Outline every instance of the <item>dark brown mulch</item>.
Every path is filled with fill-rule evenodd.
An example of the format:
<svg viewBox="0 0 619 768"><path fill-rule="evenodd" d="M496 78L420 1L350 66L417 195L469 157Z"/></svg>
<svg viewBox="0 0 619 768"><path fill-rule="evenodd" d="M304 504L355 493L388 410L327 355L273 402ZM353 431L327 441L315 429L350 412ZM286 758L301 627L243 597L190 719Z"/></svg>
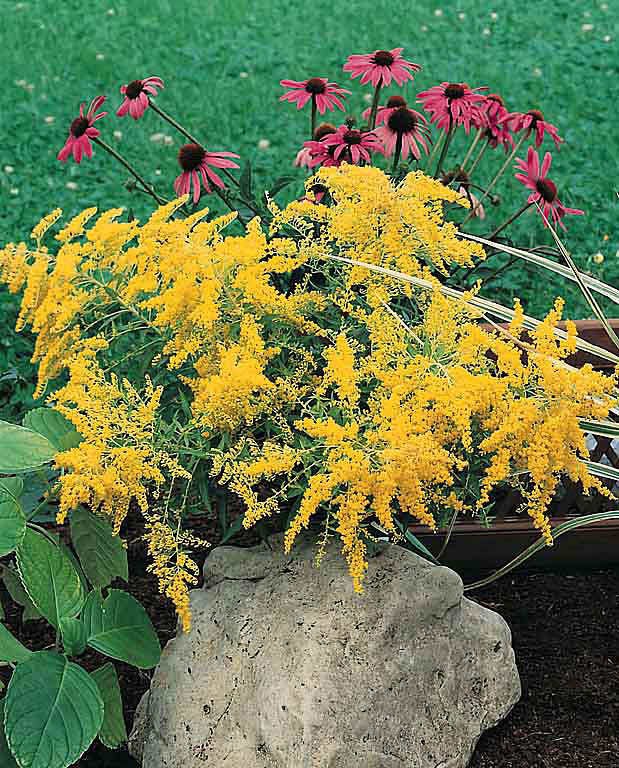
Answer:
<svg viewBox="0 0 619 768"><path fill-rule="evenodd" d="M470 768L617 768L619 764L619 566L616 570L581 573L518 573L470 595L477 601L501 614L511 627L516 658L523 686L523 696L507 719L482 737L471 761ZM158 596L155 581L146 571L145 553L141 542L129 534L131 581L129 589L145 605L164 643L175 633L175 616L172 608ZM149 681L148 674L116 662L123 693L126 723L130 727L136 706ZM40 649L54 642L44 622L30 622L20 627L17 611L11 610L3 592L3 604L8 607L7 624L28 647ZM135 768L135 764L124 750L108 751L96 742L79 762L80 768ZM105 661L96 652L88 652L82 660L87 669L94 669Z"/></svg>

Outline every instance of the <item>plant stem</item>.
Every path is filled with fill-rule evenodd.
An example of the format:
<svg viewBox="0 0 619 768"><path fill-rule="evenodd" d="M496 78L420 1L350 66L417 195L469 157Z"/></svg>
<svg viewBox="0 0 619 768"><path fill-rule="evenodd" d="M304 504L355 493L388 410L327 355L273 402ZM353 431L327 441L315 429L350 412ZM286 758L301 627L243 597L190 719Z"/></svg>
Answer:
<svg viewBox="0 0 619 768"><path fill-rule="evenodd" d="M402 146L402 133L398 131L396 141L394 152L394 157L391 172L392 177L395 175L400 158Z"/></svg>
<svg viewBox="0 0 619 768"><path fill-rule="evenodd" d="M99 138L95 137L91 140L100 146L122 164L136 179L142 186L145 192L146 192L154 198L159 205L163 205L166 201L158 195L154 190L116 150Z"/></svg>
<svg viewBox="0 0 619 768"><path fill-rule="evenodd" d="M312 93L311 104L311 131L310 140L314 140L315 133L316 129L316 120L317 112L316 95Z"/></svg>
<svg viewBox="0 0 619 768"><path fill-rule="evenodd" d="M469 214L462 223L466 223L474 214L476 209L483 201L496 184L505 171L515 155L525 140L529 136L529 132L523 132L522 136L515 146L513 150L503 164L498 172L495 176L483 195L479 200L476 207Z"/></svg>
<svg viewBox="0 0 619 768"><path fill-rule="evenodd" d="M441 147L446 135L446 134L442 132L440 136L434 145L429 157L425 170L429 171L431 167L435 157L437 151Z"/></svg>
<svg viewBox="0 0 619 768"><path fill-rule="evenodd" d="M460 166L461 171L465 171L465 167L469 160L473 152L485 131L486 129L480 128L477 133L466 154Z"/></svg>
<svg viewBox="0 0 619 768"><path fill-rule="evenodd" d="M434 178L438 178L441 169L451 142L454 132L453 119L450 112L450 119L449 126L445 141L442 148L441 154L438 161Z"/></svg>
<svg viewBox="0 0 619 768"><path fill-rule="evenodd" d="M164 110L157 106L154 100L149 96L149 103L152 109L177 130L193 143L202 147L204 145L193 136L168 114ZM239 184L235 177L225 168L221 168L220 171L234 184L238 187Z"/></svg>
<svg viewBox="0 0 619 768"><path fill-rule="evenodd" d="M531 201L523 206L515 213L489 235L488 235L486 239L491 240L504 229L523 213L534 204Z"/></svg>
<svg viewBox="0 0 619 768"><path fill-rule="evenodd" d="M467 173L470 179L473 173L489 146L489 142L485 142L487 143L483 145L471 167L471 168Z"/></svg>
<svg viewBox="0 0 619 768"><path fill-rule="evenodd" d="M376 87L374 92L369 121L369 130L373 130L375 128L378 105L380 93L382 86L382 77L381 77Z"/></svg>

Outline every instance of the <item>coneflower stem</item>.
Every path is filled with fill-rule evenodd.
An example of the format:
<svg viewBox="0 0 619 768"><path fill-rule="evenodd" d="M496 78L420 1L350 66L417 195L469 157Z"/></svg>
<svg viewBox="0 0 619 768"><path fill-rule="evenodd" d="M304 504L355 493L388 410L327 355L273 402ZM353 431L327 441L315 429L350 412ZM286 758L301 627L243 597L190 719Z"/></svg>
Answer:
<svg viewBox="0 0 619 768"><path fill-rule="evenodd" d="M402 133L398 130L394 152L394 156L391 174L394 177L396 172L400 158L402 146Z"/></svg>
<svg viewBox="0 0 619 768"><path fill-rule="evenodd" d="M446 133L441 133L438 139L434 145L425 168L426 171L429 171L432 166L436 153L441 146L445 138Z"/></svg>
<svg viewBox="0 0 619 768"><path fill-rule="evenodd" d="M515 213L510 217L501 225L490 234L485 239L491 240L523 213L530 207L535 203L529 202L523 206Z"/></svg>
<svg viewBox="0 0 619 768"><path fill-rule="evenodd" d="M314 140L316 128L317 107L316 100L316 95L312 93L311 104L311 133L310 140Z"/></svg>
<svg viewBox="0 0 619 768"><path fill-rule="evenodd" d="M466 154L460 166L461 170L464 171L465 167L478 143L485 132L485 128L480 128L477 133Z"/></svg>
<svg viewBox="0 0 619 768"><path fill-rule="evenodd" d="M378 105L380 93L382 86L382 77L381 77L375 89L372 102L369 120L369 130L373 130L375 128Z"/></svg>
<svg viewBox="0 0 619 768"><path fill-rule="evenodd" d="M475 211L491 191L505 171L515 155L525 140L529 137L529 132L523 132L523 133L520 139L516 144L513 150L505 161L498 172L495 176L482 197L478 201L475 207L464 220L461 224L465 223L474 215Z"/></svg>
<svg viewBox="0 0 619 768"><path fill-rule="evenodd" d="M202 147L204 145L200 141L193 136L175 120L163 110L157 106L154 100L149 96L149 103L152 109L177 130L193 143ZM235 177L225 168L219 169L232 183L238 187L239 183Z"/></svg>
<svg viewBox="0 0 619 768"><path fill-rule="evenodd" d="M441 154L438 161L434 178L438 178L439 175L453 136L454 132L453 119L450 112L450 119L449 126L445 141L442 148Z"/></svg>
<svg viewBox="0 0 619 768"><path fill-rule="evenodd" d="M114 149L100 138L94 137L91 140L110 154L127 169L142 186L145 192L152 196L159 205L163 205L166 201L157 194L154 190L126 160Z"/></svg>
<svg viewBox="0 0 619 768"><path fill-rule="evenodd" d="M477 156L470 169L467 173L469 179L479 163L488 147L489 147L489 142L486 142L482 147Z"/></svg>

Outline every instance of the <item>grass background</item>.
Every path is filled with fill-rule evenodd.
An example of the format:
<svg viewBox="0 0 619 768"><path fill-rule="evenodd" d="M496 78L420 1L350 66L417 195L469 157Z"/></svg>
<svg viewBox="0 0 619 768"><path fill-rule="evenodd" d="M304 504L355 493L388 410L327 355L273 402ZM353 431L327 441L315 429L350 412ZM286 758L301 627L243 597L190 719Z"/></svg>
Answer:
<svg viewBox="0 0 619 768"><path fill-rule="evenodd" d="M309 113L280 102L279 79L327 76L355 92L349 100L351 113L360 115L368 89L351 82L341 68L348 54L404 46L406 56L424 67L404 94L412 101L415 93L443 80L461 80L502 93L511 111L541 108L566 141L560 153L553 151L552 177L565 204L586 210L587 216L569 218L567 244L579 266L611 284L619 282L619 243L616 229L619 126L615 113L619 95L619 20L617 0L606 3L565 0L530 3L506 0L493 6L478 0L395 2L316 0L310 4L296 0L133 0L119 3L113 0L0 2L0 70L4 75L0 98L0 241L25 239L39 218L59 205L68 217L88 206L132 205L138 218L148 215L149 201L121 188L127 175L98 147L92 160L63 165L55 160L80 103L102 93L108 95L109 116L97 124L105 139L134 163L164 196L172 196L172 183L178 172L176 152L182 140L150 110L139 122L112 114L121 101L118 86L135 78L159 74L167 83L158 102L212 149L233 150L252 161L256 188L267 187L275 177L291 171L291 160L308 133ZM3 333L0 339L0 418L29 405L29 337L12 333L17 303L0 288ZM569 313L576 318L590 314L574 292L546 275L520 266L502 274L484 293L505 302L519 295L530 313L541 314L557 293L567 295ZM480 233L499 223L524 202L524 190L510 175L499 189L503 203ZM535 216L527 215L508 231L518 245L551 244L550 236ZM503 157L489 152L474 179L481 184L491 178ZM172 137L171 143L150 140L158 132ZM299 184L288 193L299 195L304 176L299 170ZM605 256L602 264L593 263L592 255L599 251ZM270 148L259 149L260 139L268 139Z"/></svg>

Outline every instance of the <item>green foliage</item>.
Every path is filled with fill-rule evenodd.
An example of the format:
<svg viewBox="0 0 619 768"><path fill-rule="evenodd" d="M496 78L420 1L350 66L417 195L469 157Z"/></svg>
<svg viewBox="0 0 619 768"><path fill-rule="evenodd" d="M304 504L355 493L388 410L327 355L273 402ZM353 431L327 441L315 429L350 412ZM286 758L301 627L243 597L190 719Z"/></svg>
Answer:
<svg viewBox="0 0 619 768"><path fill-rule="evenodd" d="M81 437L70 422L61 414L51 408L36 408L27 413L23 421L23 426L43 436L59 451L66 451L79 445Z"/></svg>
<svg viewBox="0 0 619 768"><path fill-rule="evenodd" d="M114 535L111 526L105 521L81 506L71 516L71 533L72 541L86 576L95 589L107 587L117 576L128 582L128 568L127 553L119 537Z"/></svg>
<svg viewBox="0 0 619 768"><path fill-rule="evenodd" d="M61 619L78 615L84 603L85 596L80 578L69 557L54 543L45 536L28 528L17 550L17 563L22 583L35 606L53 626L58 627Z"/></svg>
<svg viewBox="0 0 619 768"><path fill-rule="evenodd" d="M102 743L109 748L116 749L128 739L124 720L120 688L117 673L112 663L107 663L95 671L91 675L98 687L105 706L104 719L99 733L99 737Z"/></svg>
<svg viewBox="0 0 619 768"><path fill-rule="evenodd" d="M158 663L160 655L160 644L151 622L144 608L130 595L118 590L110 590L108 597L104 601L99 591L93 590L88 596L82 615L82 619L86 627L89 646L110 657L125 662L142 669L152 668Z"/></svg>
<svg viewBox="0 0 619 768"><path fill-rule="evenodd" d="M34 654L27 660L18 665L12 676L5 698L5 732L9 747L21 768L64 768L75 763L92 742L101 728L104 716L104 703L97 685L90 675L79 666L58 653L43 651Z"/></svg>
<svg viewBox="0 0 619 768"><path fill-rule="evenodd" d="M33 651L26 647L0 622L0 662L15 666L6 695L0 704L7 716L0 720L0 767L5 768L64 768L75 763L97 735L105 746L115 749L127 739L118 680L113 664L108 663L90 675L68 657L79 657L88 645L116 659L148 669L159 661L160 645L150 619L138 601L117 589L102 595L100 590L119 577L128 580L127 554L121 542L107 523L82 507L76 510L70 524L70 546L59 531L39 529L31 520L39 518L42 505L53 509L56 472L43 471L19 477L0 477L0 556L15 559L15 565L5 561L0 566L1 577L12 601L23 608L22 621L45 618L56 628L56 649L62 647L64 654L50 651ZM19 466L31 467L40 462L42 445L53 451L71 448L80 438L73 428L47 408L26 415L23 426L0 434L0 454L15 456L14 446L19 445Z"/></svg>
<svg viewBox="0 0 619 768"><path fill-rule="evenodd" d="M0 474L17 474L33 472L40 469L52 461L57 450L46 437L30 429L2 421L0 421Z"/></svg>

